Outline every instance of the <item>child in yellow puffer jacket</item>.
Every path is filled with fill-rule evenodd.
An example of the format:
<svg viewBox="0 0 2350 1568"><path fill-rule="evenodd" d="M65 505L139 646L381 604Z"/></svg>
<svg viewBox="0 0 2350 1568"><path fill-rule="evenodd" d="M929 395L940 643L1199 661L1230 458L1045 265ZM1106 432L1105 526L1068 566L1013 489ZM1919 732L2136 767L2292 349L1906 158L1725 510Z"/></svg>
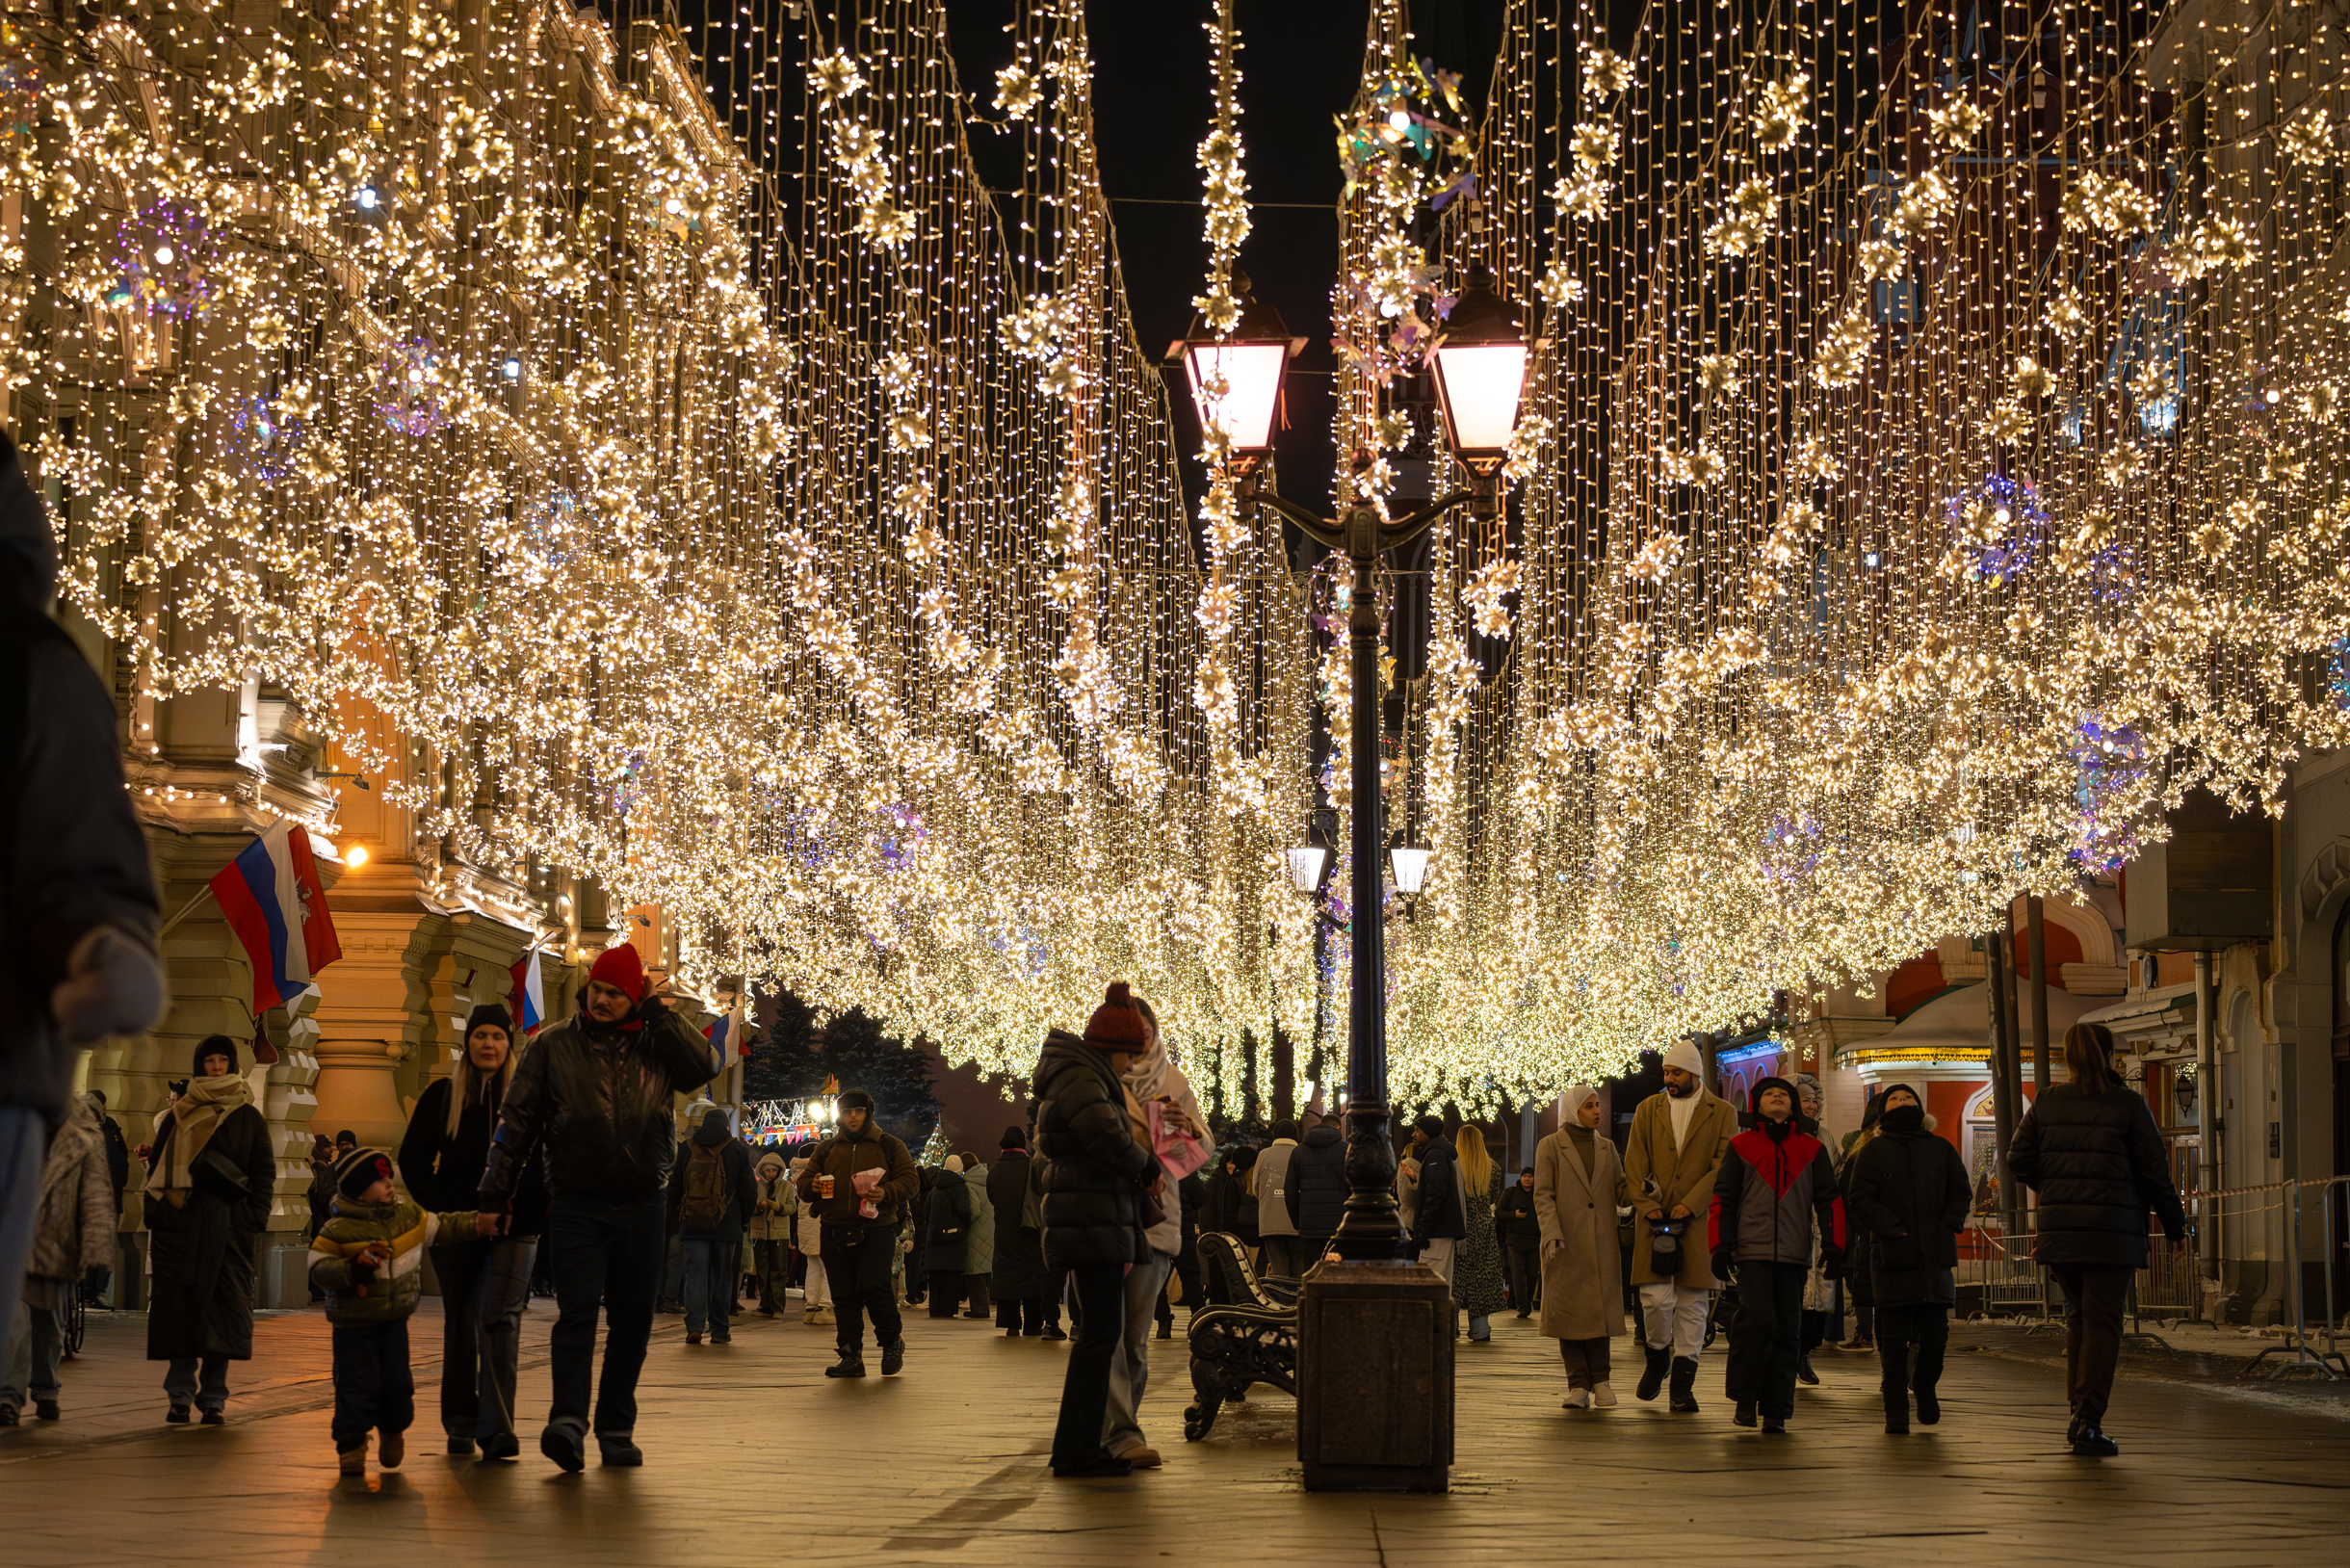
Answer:
<svg viewBox="0 0 2350 1568"><path fill-rule="evenodd" d="M490 1236L504 1223L498 1215L464 1213L431 1215L397 1194L390 1157L378 1148L357 1147L345 1154L332 1167L332 1215L311 1243L310 1281L325 1295L331 1333L335 1403L331 1429L342 1476L363 1475L368 1432L379 1434L379 1459L383 1470L397 1469L405 1457L405 1430L413 1423L413 1385L406 1326L420 1296L423 1251L447 1229Z"/></svg>

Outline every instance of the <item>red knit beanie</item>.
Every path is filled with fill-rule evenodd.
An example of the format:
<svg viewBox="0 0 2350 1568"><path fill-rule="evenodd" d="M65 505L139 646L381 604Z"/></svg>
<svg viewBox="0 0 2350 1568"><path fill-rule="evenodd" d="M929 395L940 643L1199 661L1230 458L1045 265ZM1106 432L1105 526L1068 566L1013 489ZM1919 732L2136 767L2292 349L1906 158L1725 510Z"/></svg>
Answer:
<svg viewBox="0 0 2350 1568"><path fill-rule="evenodd" d="M1107 1051L1140 1052L1147 1042L1146 1026L1125 981L1113 981L1108 988L1105 1002L1094 1011L1082 1035L1086 1043Z"/></svg>
<svg viewBox="0 0 2350 1568"><path fill-rule="evenodd" d="M641 1002L645 986L645 979L641 957L634 944L622 942L608 948L597 956L588 974L588 980L606 984L624 992L634 1004Z"/></svg>

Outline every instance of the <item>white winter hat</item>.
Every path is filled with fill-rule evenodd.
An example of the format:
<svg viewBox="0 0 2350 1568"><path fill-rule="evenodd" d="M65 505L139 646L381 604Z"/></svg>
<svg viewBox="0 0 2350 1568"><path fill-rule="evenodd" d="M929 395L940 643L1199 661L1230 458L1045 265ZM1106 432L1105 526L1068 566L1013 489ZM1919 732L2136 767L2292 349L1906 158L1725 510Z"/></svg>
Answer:
<svg viewBox="0 0 2350 1568"><path fill-rule="evenodd" d="M959 1174L963 1171L963 1163L959 1155L949 1155L944 1163L945 1168L949 1171Z"/></svg>
<svg viewBox="0 0 2350 1568"><path fill-rule="evenodd" d="M1676 1068L1702 1079L1704 1068L1702 1057L1694 1041L1684 1038L1674 1043L1662 1053L1662 1065L1668 1068Z"/></svg>

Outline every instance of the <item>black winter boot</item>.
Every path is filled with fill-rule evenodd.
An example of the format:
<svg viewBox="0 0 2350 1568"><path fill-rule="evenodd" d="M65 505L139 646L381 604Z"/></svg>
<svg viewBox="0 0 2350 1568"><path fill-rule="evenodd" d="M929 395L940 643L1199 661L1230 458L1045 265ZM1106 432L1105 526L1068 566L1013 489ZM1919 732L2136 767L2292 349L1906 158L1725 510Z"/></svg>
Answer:
<svg viewBox="0 0 2350 1568"><path fill-rule="evenodd" d="M1655 1399L1663 1387L1672 1362L1669 1346L1664 1347L1646 1347L1646 1367L1635 1390L1636 1397L1643 1401Z"/></svg>
<svg viewBox="0 0 2350 1568"><path fill-rule="evenodd" d="M1670 1391L1669 1409L1675 1413L1696 1413L1701 1409L1692 1393L1699 1364L1695 1359L1675 1357L1670 1362Z"/></svg>

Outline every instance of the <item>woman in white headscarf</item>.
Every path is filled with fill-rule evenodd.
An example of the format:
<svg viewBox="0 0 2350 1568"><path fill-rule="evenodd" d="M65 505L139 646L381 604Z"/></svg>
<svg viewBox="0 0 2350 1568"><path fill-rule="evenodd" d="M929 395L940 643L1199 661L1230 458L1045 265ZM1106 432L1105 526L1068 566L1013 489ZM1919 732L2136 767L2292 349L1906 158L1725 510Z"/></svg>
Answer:
<svg viewBox="0 0 2350 1568"><path fill-rule="evenodd" d="M1561 1102L1567 1112L1563 1126L1537 1145L1534 1205L1541 1235L1541 1332L1558 1340L1569 1382L1565 1409L1612 1408L1618 1401L1610 1385L1611 1339L1623 1331L1623 1293L1618 1237L1618 1205L1630 1202L1617 1149L1602 1128L1602 1106L1596 1086L1575 1085Z"/></svg>

